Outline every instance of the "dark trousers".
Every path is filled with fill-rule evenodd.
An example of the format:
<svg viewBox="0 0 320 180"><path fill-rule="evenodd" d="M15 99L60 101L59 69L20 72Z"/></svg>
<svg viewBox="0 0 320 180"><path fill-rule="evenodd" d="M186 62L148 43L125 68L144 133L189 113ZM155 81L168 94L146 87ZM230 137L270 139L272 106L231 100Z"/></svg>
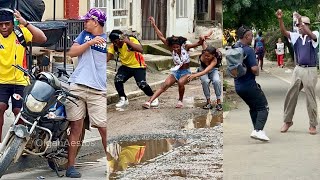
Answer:
<svg viewBox="0 0 320 180"><path fill-rule="evenodd" d="M114 83L119 96L120 97L126 97L126 95L124 91L124 83L129 79L133 76L135 80L138 87L148 96L152 96L153 94L153 92L150 86L147 84L146 79L146 69L144 68L132 68L125 66L121 65L123 66L120 66L115 77Z"/></svg>
<svg viewBox="0 0 320 180"><path fill-rule="evenodd" d="M257 130L263 130L268 117L269 109L267 100L262 90L260 85L256 83L252 83L245 86L244 85L240 87L236 87L236 91L238 95L242 98L249 107L249 111L253 125L254 129Z"/></svg>

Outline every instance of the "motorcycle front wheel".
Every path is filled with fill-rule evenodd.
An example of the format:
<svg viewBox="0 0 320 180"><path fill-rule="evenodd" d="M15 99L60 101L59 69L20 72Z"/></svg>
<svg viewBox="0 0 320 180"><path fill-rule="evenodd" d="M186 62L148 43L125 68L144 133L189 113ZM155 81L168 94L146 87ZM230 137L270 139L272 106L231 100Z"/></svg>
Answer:
<svg viewBox="0 0 320 180"><path fill-rule="evenodd" d="M23 139L18 137L15 135L13 135L6 146L2 154L1 153L0 162L0 178L3 176L12 162L16 155L18 150L23 142Z"/></svg>
<svg viewBox="0 0 320 180"><path fill-rule="evenodd" d="M68 165L68 159L67 157L63 157L59 159L55 159L56 162L57 164L58 171L66 170ZM82 132L80 138L80 145L77 150L76 154L77 156L81 148L82 144L85 134L85 127L83 126ZM48 162L48 166L53 170L55 170L54 162L53 162L54 160L53 159L49 159L47 160ZM66 133L62 135L64 138L68 139L68 135L70 134Z"/></svg>

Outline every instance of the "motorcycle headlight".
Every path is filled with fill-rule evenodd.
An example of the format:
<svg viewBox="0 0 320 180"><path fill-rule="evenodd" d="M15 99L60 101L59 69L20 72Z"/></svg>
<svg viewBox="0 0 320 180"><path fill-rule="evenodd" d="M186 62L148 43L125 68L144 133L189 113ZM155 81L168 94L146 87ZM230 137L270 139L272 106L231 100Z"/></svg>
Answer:
<svg viewBox="0 0 320 180"><path fill-rule="evenodd" d="M46 102L42 102L37 100L30 94L30 96L29 94L26 100L26 106L30 111L39 113L40 112L41 112L46 105L47 104Z"/></svg>

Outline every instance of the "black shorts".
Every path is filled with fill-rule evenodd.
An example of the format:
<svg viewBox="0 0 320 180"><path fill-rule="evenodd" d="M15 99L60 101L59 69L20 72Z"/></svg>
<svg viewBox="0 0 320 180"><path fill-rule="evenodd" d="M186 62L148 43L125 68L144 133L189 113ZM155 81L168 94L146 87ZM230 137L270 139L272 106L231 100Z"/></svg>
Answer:
<svg viewBox="0 0 320 180"><path fill-rule="evenodd" d="M18 100L18 101L13 98L13 94L18 94L23 97L23 93L25 86L21 85L4 84L0 84L0 102L7 104L7 109L9 106L9 98L11 97L12 106L12 110L16 108L21 108L22 106L23 101L22 99Z"/></svg>

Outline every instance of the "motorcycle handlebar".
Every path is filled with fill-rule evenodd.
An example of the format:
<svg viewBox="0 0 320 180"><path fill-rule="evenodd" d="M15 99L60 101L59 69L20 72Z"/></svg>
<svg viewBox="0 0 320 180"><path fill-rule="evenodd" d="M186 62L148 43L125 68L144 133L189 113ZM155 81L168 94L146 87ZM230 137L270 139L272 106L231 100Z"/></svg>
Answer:
<svg viewBox="0 0 320 180"><path fill-rule="evenodd" d="M26 75L30 77L31 79L35 79L34 75L30 73L27 69L25 69L19 65L11 65L21 71Z"/></svg>

